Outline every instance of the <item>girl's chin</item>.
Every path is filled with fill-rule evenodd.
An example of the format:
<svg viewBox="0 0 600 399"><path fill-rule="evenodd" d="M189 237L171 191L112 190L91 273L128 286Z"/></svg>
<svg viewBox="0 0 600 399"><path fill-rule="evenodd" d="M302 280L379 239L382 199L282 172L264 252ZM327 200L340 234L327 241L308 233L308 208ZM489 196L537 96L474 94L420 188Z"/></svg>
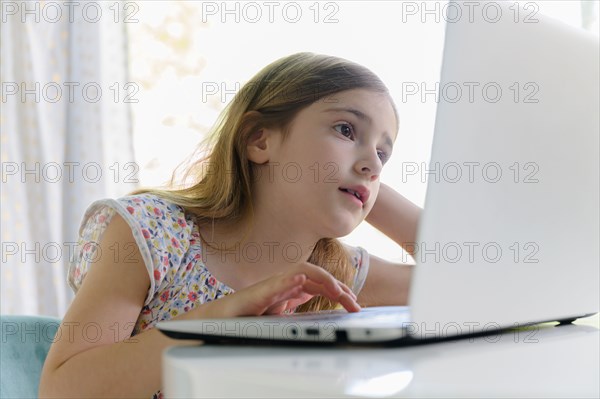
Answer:
<svg viewBox="0 0 600 399"><path fill-rule="evenodd" d="M353 232L358 226L360 223L351 225L346 223L342 224L338 224L334 226L334 230L330 236L330 237L334 237L337 238L346 236Z"/></svg>

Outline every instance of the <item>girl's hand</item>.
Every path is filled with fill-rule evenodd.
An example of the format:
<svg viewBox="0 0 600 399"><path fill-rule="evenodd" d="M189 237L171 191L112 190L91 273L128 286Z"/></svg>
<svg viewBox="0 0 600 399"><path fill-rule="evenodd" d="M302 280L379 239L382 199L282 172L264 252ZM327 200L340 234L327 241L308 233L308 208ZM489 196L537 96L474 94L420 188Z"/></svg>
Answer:
<svg viewBox="0 0 600 399"><path fill-rule="evenodd" d="M280 314L287 310L292 309L306 302L316 295L321 295L339 303L349 312L360 312L360 307L356 301L356 296L346 285L337 280L329 273L316 265L305 262L283 273L278 274L246 288L212 302L202 305L211 307L210 314L217 317L256 316L267 314Z"/></svg>

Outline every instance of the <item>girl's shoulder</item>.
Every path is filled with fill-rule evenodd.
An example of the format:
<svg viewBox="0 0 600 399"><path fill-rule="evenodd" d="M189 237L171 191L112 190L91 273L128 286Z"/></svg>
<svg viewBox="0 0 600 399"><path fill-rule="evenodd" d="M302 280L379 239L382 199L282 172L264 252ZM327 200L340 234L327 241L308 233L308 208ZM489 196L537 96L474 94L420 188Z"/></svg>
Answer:
<svg viewBox="0 0 600 399"><path fill-rule="evenodd" d="M173 283L179 274L190 271L187 266L200 258L202 251L195 221L191 216L186 214L182 207L160 196L149 193L124 196L116 199L101 199L92 203L87 209L80 225L78 243L69 267L68 278L69 285L77 292L90 266L99 255L97 245L115 214L121 216L130 228L135 244L139 250L149 275L151 287L143 306L149 306L156 295L163 295L168 286ZM124 246L120 253L129 253L129 247Z"/></svg>
<svg viewBox="0 0 600 399"><path fill-rule="evenodd" d="M118 214L126 220L130 225L135 224L144 226L151 225L155 227L159 226L163 229L170 230L174 228L183 227L191 223L182 207L156 194L150 193L143 193L139 194L127 195L116 199L108 198L97 200L90 204L86 210L80 228L80 232L86 225L91 228L95 224L107 224L114 213Z"/></svg>
<svg viewBox="0 0 600 399"><path fill-rule="evenodd" d="M182 207L156 194L150 193L144 193L120 197L116 201L121 204L128 213L132 215L144 218L148 218L165 221L165 220L183 218L185 213Z"/></svg>

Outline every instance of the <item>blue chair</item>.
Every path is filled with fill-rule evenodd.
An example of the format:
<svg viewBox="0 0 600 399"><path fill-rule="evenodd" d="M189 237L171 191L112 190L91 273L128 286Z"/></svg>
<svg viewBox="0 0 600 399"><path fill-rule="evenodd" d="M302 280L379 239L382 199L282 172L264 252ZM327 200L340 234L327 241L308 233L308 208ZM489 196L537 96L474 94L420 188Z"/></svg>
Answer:
<svg viewBox="0 0 600 399"><path fill-rule="evenodd" d="M40 316L23 316L1 315L0 319L1 331L1 348L0 352L1 368L0 399L16 398L21 399L38 397L38 390L41 371L46 357L60 324L60 318Z"/></svg>

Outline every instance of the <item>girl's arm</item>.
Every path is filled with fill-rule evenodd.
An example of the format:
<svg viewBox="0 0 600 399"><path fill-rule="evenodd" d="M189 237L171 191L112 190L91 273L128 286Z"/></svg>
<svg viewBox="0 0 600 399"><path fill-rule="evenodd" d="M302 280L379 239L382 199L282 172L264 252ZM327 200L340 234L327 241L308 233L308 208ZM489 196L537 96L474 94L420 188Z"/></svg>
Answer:
<svg viewBox="0 0 600 399"><path fill-rule="evenodd" d="M422 209L417 206L390 187L381 182L379 193L373 208L366 218L366 221L382 232L399 245L412 256L414 256L418 224Z"/></svg>
<svg viewBox="0 0 600 399"><path fill-rule="evenodd" d="M115 245L136 248L132 234L126 222L116 214L110 223L99 244L98 253L103 254L91 266L80 289L62 320L60 327L43 366L38 393L40 398L53 397L85 398L90 397L150 397L160 388L161 374L161 353L167 346L193 344L198 341L179 341L167 337L156 329L149 330L129 338L142 307L150 284L148 274L139 251L129 254L134 256L126 260L111 256L116 251L110 251Z"/></svg>
<svg viewBox="0 0 600 399"><path fill-rule="evenodd" d="M398 244L413 257L414 253L418 224L421 213L421 209L388 186L382 183L375 205L367 217L368 222ZM394 263L370 254L369 271L364 285L358 297L358 303L363 307L394 305L403 306L408 304L410 284L413 266L399 263Z"/></svg>
<svg viewBox="0 0 600 399"><path fill-rule="evenodd" d="M163 350L170 346L198 344L202 341L170 339L155 328L130 337L133 328L141 310L150 285L149 277L139 250L127 251L127 260L106 255L116 253L110 249L117 245L127 248L137 248L130 229L121 216L115 215L108 226L100 242L98 254L106 254L95 261L62 321L56 339L51 347L43 367L39 387L39 397L98 398L150 397L161 388L162 373L161 366ZM346 310L354 312L360 310L355 301L356 297L348 287L338 281L321 267L304 262L268 279L217 300L200 305L188 312L173 318L173 320L211 318L278 313L294 308L307 301L315 295L323 295L343 305Z"/></svg>

